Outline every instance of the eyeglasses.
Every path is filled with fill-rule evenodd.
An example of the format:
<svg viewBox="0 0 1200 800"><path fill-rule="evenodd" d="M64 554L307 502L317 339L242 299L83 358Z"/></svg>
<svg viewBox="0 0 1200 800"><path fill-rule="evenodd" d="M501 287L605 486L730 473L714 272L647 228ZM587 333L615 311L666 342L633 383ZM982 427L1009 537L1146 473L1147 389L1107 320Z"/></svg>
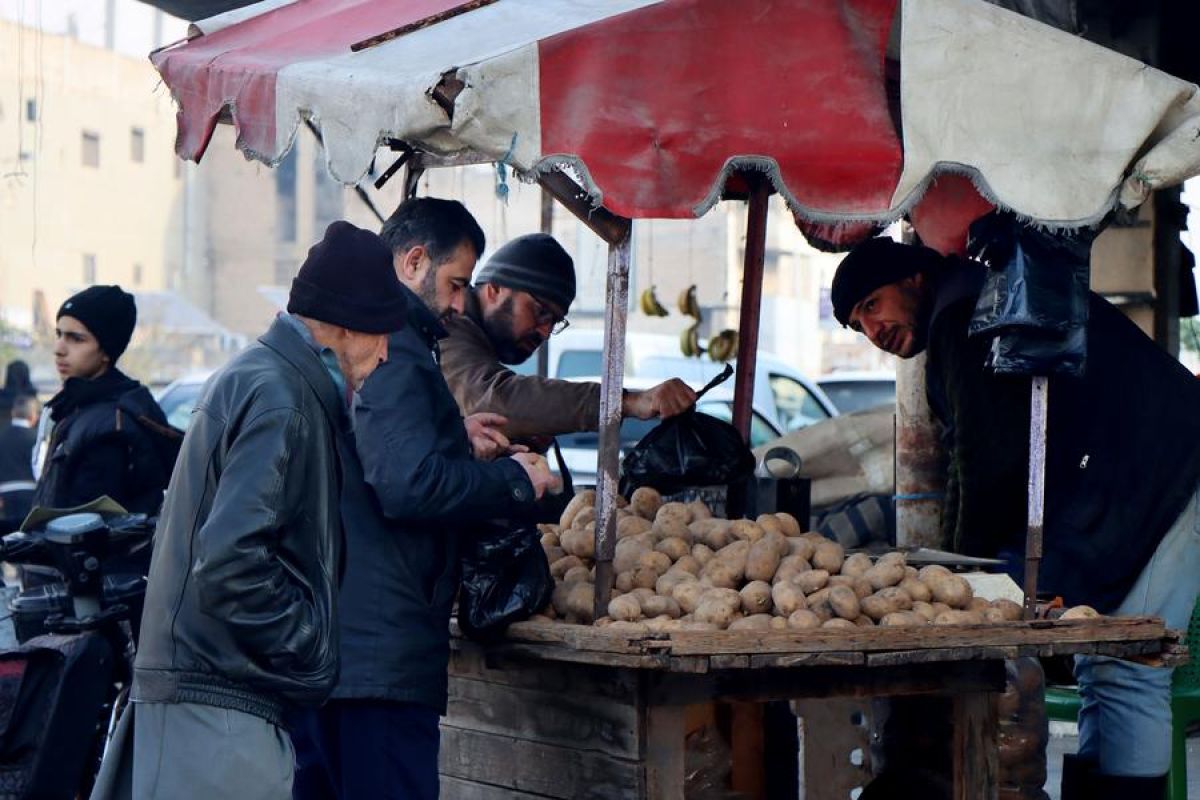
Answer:
<svg viewBox="0 0 1200 800"><path fill-rule="evenodd" d="M539 327L549 325L551 330L551 335L559 334L569 327L570 323L566 318L560 318L551 311L543 302L533 295L529 294L534 306L534 316L535 324Z"/></svg>

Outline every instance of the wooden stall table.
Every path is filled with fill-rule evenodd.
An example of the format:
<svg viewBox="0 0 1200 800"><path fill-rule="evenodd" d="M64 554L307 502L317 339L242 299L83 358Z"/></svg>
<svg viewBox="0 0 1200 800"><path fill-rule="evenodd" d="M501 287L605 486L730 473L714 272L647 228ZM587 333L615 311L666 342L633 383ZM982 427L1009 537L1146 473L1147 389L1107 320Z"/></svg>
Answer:
<svg viewBox="0 0 1200 800"><path fill-rule="evenodd" d="M455 637L450 665L449 710L443 721L440 767L443 796L457 800L515 800L519 798L643 798L665 800L700 797L768 797L773 770L797 770L795 742L772 742L761 723L764 705L770 701L920 696L945 698L950 736L948 762L954 800L995 799L997 782L996 695L1005 688L1004 659L1088 653L1127 657L1149 657L1172 649L1175 638L1156 618L1102 618L1093 620L1012 622L990 625L763 632L688 632L623 634L589 626L537 621L512 625L503 641L488 646ZM728 751L730 791L700 792L705 764L692 763L687 738L716 708L734 716L724 722L733 732ZM810 800L821 796L808 786Z"/></svg>

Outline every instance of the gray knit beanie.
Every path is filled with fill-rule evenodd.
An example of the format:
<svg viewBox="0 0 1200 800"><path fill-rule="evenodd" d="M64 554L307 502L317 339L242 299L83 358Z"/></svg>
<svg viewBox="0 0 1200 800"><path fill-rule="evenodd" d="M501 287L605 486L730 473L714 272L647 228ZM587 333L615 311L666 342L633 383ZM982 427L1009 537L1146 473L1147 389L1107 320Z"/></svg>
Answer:
<svg viewBox="0 0 1200 800"><path fill-rule="evenodd" d="M489 283L515 290L527 292L542 301L555 304L565 313L576 296L576 279L572 259L561 245L551 236L541 232L518 237L498 249L476 275L475 285Z"/></svg>

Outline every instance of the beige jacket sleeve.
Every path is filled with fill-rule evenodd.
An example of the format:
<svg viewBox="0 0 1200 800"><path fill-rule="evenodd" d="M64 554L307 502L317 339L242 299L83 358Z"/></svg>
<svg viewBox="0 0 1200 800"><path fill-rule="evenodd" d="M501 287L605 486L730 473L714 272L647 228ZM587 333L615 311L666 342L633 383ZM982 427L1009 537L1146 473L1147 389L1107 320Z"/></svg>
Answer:
<svg viewBox="0 0 1200 800"><path fill-rule="evenodd" d="M536 436L550 436L579 431L596 431L599 423L600 384L575 382L518 375L498 361L495 351L483 330L469 317L459 315L445 323L449 335L440 342L442 372L464 416L485 411L504 415L509 421L504 433L512 440Z"/></svg>

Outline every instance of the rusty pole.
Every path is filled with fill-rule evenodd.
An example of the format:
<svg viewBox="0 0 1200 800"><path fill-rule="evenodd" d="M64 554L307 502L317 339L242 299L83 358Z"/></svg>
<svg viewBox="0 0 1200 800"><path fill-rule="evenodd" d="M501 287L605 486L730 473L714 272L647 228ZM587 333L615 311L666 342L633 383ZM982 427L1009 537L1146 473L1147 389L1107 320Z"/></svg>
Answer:
<svg viewBox="0 0 1200 800"><path fill-rule="evenodd" d="M1024 610L1026 619L1034 619L1037 594L1038 575L1043 547L1046 448L1046 437L1048 413L1048 377L1035 375L1032 379L1031 397L1028 499L1028 524L1026 544L1024 579Z"/></svg>
<svg viewBox="0 0 1200 800"><path fill-rule="evenodd" d="M742 291L739 322L739 336L732 422L747 443L749 442L757 357L766 238L766 225L770 187L765 178L757 174L748 174L744 176L750 184Z"/></svg>
<svg viewBox="0 0 1200 800"><path fill-rule="evenodd" d="M606 614L614 577L612 564L616 541L616 502L620 451L620 429L622 418L622 399L632 226L627 220L623 235L614 242L610 241L606 296L604 350L604 372L601 383L597 485L597 505L595 555L596 568L595 577L594 612L596 620Z"/></svg>
<svg viewBox="0 0 1200 800"><path fill-rule="evenodd" d="M929 407L925 391L926 354L921 354L910 359L899 360L896 371L897 383L895 448L895 482L896 540L898 546L943 549L949 545L942 540L942 520L945 480L945 461L938 430Z"/></svg>

